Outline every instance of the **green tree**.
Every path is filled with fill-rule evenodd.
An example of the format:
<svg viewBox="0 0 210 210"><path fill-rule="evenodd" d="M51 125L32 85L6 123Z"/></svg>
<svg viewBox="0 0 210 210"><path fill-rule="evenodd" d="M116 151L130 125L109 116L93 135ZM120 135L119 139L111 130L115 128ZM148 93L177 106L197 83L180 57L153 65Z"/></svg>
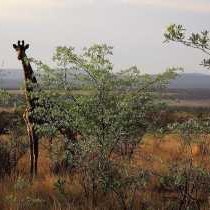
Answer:
<svg viewBox="0 0 210 210"><path fill-rule="evenodd" d="M138 142L148 129L152 129L157 120L151 119L155 113L157 114L164 109L165 104L160 100L158 90L167 85L169 80L175 76L175 69L169 69L164 74L155 76L146 75L142 75L136 66L116 73L113 72L113 64L109 61L112 54L112 47L105 45L96 45L84 49L81 55L75 53L74 48L58 47L54 55L53 59L57 64L56 68L52 68L40 62L36 62L40 71L40 75L43 83L42 92L38 92L40 96L39 106L36 110L36 117L44 123L38 128L44 131L45 126L54 132L71 129L78 131L86 138L95 139L102 149L106 148L105 151L112 151L116 144L123 141L128 142ZM63 71L64 66L69 68L65 68L65 77L59 76L59 73ZM79 91L74 90L75 85Z"/></svg>
<svg viewBox="0 0 210 210"><path fill-rule="evenodd" d="M169 42L171 41L180 43L188 47L191 47L200 50L206 55L209 57L204 59L203 60L201 64L202 65L209 69L210 67L210 57L209 59L210 53L210 40L209 31L205 30L200 32L201 33L192 33L189 35L186 34L186 29L181 25L171 24L173 25L168 26L165 33L164 34L165 38L165 42Z"/></svg>
<svg viewBox="0 0 210 210"><path fill-rule="evenodd" d="M123 209L127 209L127 205L132 206L133 199L126 203L129 197L125 195L127 189L135 193L138 188L145 185L145 176L143 172L139 173L139 169L131 170L131 165L125 165L120 161L113 160L115 155L130 159L136 146L141 142L142 138L145 133L153 130L159 128L160 120L159 116L166 106L160 98L160 90L165 87L168 83L175 75L175 69L170 69L160 75L153 76L141 74L137 67L133 67L119 72L114 72L113 65L110 60L112 53L112 47L109 46L105 45L94 45L89 48L84 48L81 54L76 53L73 47L58 47L54 55L55 67L52 68L42 63L36 61L42 81L42 92L38 91L39 97L39 105L33 114L41 124L36 127L42 134L52 136L62 134L64 137L64 154L65 166L75 167L79 168L84 176L84 183L91 193L92 203L95 203L98 190L104 190L104 192L111 190L115 193L118 200ZM72 132L79 132L80 139L75 141L72 137Z"/></svg>

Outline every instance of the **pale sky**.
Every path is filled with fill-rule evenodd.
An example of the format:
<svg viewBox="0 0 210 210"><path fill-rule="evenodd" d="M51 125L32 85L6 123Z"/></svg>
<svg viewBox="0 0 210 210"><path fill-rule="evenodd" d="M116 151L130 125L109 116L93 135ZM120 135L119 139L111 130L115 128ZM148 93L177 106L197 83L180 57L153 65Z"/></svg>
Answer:
<svg viewBox="0 0 210 210"><path fill-rule="evenodd" d="M31 44L29 55L38 59L49 61L56 46L62 45L71 46L81 49L85 46L89 46L94 43L105 43L114 46L114 55L113 59L116 69L123 68L133 65L137 65L143 72L156 73L164 70L168 67L175 66L179 66L184 67L186 72L208 72L198 65L203 57L201 53L192 49L188 49L177 44L163 44L164 38L163 34L166 27L171 23L182 24L191 31L200 31L205 29L210 30L210 0L0 0L0 69L4 60L4 68L21 68L20 64L17 60L16 55L12 47L12 43L19 39L23 39Z"/></svg>

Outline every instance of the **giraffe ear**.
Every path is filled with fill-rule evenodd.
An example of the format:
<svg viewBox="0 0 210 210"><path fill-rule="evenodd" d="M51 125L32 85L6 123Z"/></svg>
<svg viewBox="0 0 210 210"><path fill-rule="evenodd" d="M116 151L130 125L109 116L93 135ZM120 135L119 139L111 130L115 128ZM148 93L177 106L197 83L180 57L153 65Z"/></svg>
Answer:
<svg viewBox="0 0 210 210"><path fill-rule="evenodd" d="M24 48L26 51L29 47L29 44L26 44Z"/></svg>
<svg viewBox="0 0 210 210"><path fill-rule="evenodd" d="M13 44L13 48L16 49L17 49L17 45L15 44Z"/></svg>

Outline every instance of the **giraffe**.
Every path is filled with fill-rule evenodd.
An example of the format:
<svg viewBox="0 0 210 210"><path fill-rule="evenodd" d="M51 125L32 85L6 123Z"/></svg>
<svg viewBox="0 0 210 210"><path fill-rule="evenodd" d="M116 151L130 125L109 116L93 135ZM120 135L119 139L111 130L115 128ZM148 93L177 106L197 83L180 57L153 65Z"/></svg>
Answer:
<svg viewBox="0 0 210 210"><path fill-rule="evenodd" d="M18 42L17 44L13 44L13 47L16 51L18 55L18 61L19 59L22 63L24 73L25 89L25 95L27 106L24 112L23 116L26 126L29 139L30 147L30 173L31 177L36 176L37 174L38 157L39 153L39 139L34 127L35 123L35 119L31 116L31 112L35 109L38 98L34 98L30 96L34 91L34 87L37 86L37 80L35 76L29 60L25 52L29 48L29 44L25 44L24 40L23 42L19 41Z"/></svg>
<svg viewBox="0 0 210 210"><path fill-rule="evenodd" d="M38 97L31 97L31 94L33 94L35 90L34 87L38 87L39 86L37 80L35 76L29 60L25 52L29 48L29 44L25 45L25 41L18 41L18 43L17 44L13 44L13 47L16 51L18 55L18 61L19 59L22 63L24 73L25 87L25 96L27 104L27 106L24 112L23 117L24 120L26 125L27 131L29 137L30 149L30 173L32 178L37 175L38 162L39 150L39 138L37 133L36 132L34 127L35 123L48 123L50 122L45 122L44 118L38 122L33 117L31 114L36 107L37 106L39 106L38 101ZM70 128L60 127L62 128L58 128L58 131L66 138L74 142L75 142L81 138L81 134L79 131L75 131L71 128ZM50 147L52 143L52 139L50 139Z"/></svg>

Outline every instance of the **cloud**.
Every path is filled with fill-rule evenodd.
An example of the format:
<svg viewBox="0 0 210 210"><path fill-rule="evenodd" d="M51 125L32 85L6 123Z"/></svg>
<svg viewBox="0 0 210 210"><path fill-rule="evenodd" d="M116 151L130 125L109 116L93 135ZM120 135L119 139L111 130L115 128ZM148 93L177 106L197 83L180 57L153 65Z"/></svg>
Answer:
<svg viewBox="0 0 210 210"><path fill-rule="evenodd" d="M21 9L25 10L23 12L28 9L29 10L38 10L57 8L57 9L61 8L66 7L70 8L79 7L90 4L100 4L102 3L111 5L118 2L118 3L122 3L139 6L145 5L150 6L166 8L195 12L210 12L210 4L209 0L0 0L0 16L8 16L13 14L11 13L13 13L17 14L17 10Z"/></svg>
<svg viewBox="0 0 210 210"><path fill-rule="evenodd" d="M46 10L49 11L55 9L57 10L63 8L74 8L89 4L93 2L95 0L0 0L0 16L1 18L12 19L21 19L30 18L30 19Z"/></svg>
<svg viewBox="0 0 210 210"><path fill-rule="evenodd" d="M64 5L68 5L72 6L72 7L90 3L94 0L0 0L0 7L1 9L21 8L19 7L28 8L26 7L32 8L30 7L39 8L44 8L55 7Z"/></svg>
<svg viewBox="0 0 210 210"><path fill-rule="evenodd" d="M174 9L182 11L197 12L202 13L200 12L204 12L206 13L210 12L210 2L205 0L122 0L123 3L134 5L143 5L159 7L165 8Z"/></svg>
<svg viewBox="0 0 210 210"><path fill-rule="evenodd" d="M94 8L94 6L99 5L102 7L107 6L113 6L117 5L120 6L123 4L132 5L136 7L139 6L148 6L150 7L172 9L179 11L184 11L200 13L210 13L210 0L0 0L0 21L3 22L6 20L11 22L14 21L23 21L27 22L33 21L38 22L42 22L44 19L52 17L55 13L61 14L63 9L81 8L85 6L89 6ZM66 12L67 10L63 11ZM71 12L68 13L71 14Z"/></svg>
<svg viewBox="0 0 210 210"><path fill-rule="evenodd" d="M7 9L5 10L14 9L25 9L33 7L49 7L59 5L59 1L63 2L61 1L63 0L43 0L31 0L33 1L25 0L0 0L0 9L2 10Z"/></svg>

